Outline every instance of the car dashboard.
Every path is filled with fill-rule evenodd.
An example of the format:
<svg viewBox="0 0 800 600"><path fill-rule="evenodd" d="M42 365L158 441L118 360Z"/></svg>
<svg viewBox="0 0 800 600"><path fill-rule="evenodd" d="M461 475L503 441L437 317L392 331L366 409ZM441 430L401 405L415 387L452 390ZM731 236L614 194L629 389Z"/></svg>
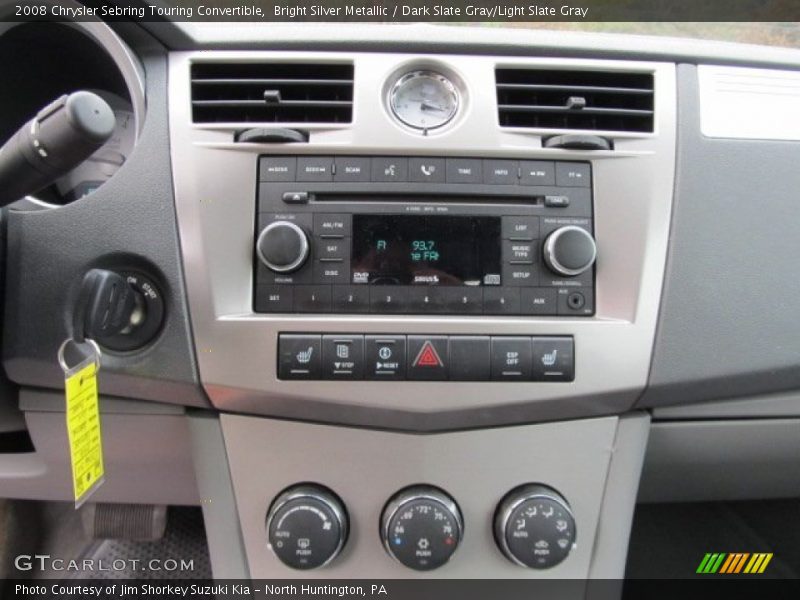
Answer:
<svg viewBox="0 0 800 600"><path fill-rule="evenodd" d="M0 399L0 433L25 431L31 446L0 453L0 485L4 497L49 500L71 499L59 347L71 334L83 276L93 268L120 273L144 296L153 324L139 336L102 338L100 385L107 477L92 501L201 506L215 578L376 578L621 579L636 503L791 497L800 491L796 471L800 350L798 344L796 256L799 52L710 42L419 25L107 24L96 22L0 25L0 46L44 36L67 54L102 49L93 75L66 72L44 92L12 65L0 68L0 79L19 81L21 92L0 122L10 135L35 108L40 96L83 86L115 97L116 142L87 169L9 207L5 214L4 368L14 393Z"/></svg>

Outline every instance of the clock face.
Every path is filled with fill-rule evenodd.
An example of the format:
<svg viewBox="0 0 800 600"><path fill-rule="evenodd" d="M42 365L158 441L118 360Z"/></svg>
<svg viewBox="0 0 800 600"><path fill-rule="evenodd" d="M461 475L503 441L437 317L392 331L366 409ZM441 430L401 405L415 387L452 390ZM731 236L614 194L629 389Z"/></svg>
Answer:
<svg viewBox="0 0 800 600"><path fill-rule="evenodd" d="M457 113L459 106L459 96L458 91L451 81L441 74L431 71L412 71L400 77L391 90L389 99L391 110L395 117L405 125L423 131L440 127L451 121Z"/></svg>

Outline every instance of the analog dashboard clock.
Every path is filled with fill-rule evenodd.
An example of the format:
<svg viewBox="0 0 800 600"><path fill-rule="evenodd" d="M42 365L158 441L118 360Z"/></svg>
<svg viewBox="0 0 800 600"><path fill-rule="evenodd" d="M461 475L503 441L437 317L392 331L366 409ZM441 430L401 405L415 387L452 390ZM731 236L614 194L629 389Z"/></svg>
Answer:
<svg viewBox="0 0 800 600"><path fill-rule="evenodd" d="M458 90L451 80L439 73L427 70L416 70L405 74L398 79L392 87L389 94L389 103L391 111L395 118L405 125L423 132L441 127L452 120L459 109L460 99Z"/></svg>

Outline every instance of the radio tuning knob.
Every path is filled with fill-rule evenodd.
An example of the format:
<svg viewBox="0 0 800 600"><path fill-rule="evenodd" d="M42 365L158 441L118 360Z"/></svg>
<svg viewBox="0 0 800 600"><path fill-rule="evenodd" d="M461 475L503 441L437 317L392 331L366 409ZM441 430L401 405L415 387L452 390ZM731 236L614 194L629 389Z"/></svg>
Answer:
<svg viewBox="0 0 800 600"><path fill-rule="evenodd" d="M579 275L592 267L596 258L597 250L595 241L590 233L584 229L576 226L565 226L554 231L546 238L543 248L544 261L551 270L558 274L569 277L573 277Z"/></svg>
<svg viewBox="0 0 800 600"><path fill-rule="evenodd" d="M310 250L308 236L301 227L289 221L277 221L270 224L261 231L256 243L256 251L259 258L266 267L277 273L289 273L295 271L301 267L308 257Z"/></svg>

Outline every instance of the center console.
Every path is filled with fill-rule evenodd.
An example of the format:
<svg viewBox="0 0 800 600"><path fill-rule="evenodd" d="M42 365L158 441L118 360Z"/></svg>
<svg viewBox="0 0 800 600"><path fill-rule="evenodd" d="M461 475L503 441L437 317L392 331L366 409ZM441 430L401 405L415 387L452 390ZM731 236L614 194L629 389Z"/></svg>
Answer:
<svg viewBox="0 0 800 600"><path fill-rule="evenodd" d="M644 415L619 416L631 408L647 382L666 258L674 174L676 113L675 66L663 63L450 55L421 56L379 53L208 51L170 54L170 132L177 212L200 378L219 416L235 510L250 575L258 577L391 577L620 578L648 423ZM547 130L563 126L596 129L559 147ZM567 77L579 82L573 92L534 118ZM585 94L602 95L607 105L585 111ZM633 98L625 109L607 106L618 94ZM544 74L544 83L527 82L531 69ZM292 121L306 107L305 121ZM281 127L267 127L265 114ZM517 108L520 97L533 104Z"/></svg>

